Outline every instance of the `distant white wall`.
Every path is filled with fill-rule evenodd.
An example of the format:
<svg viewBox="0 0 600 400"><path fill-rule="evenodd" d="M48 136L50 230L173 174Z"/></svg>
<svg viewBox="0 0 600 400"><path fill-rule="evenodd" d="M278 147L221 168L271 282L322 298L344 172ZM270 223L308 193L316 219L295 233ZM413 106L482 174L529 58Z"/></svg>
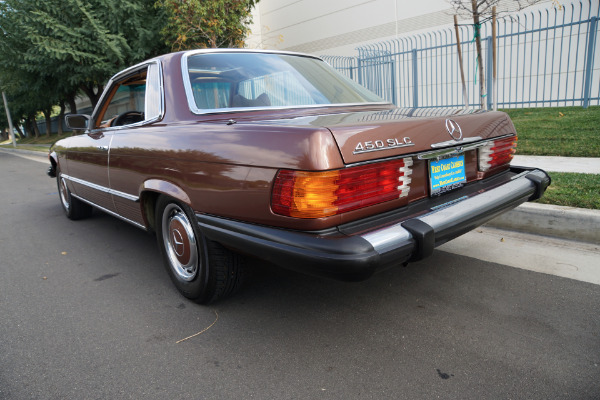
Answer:
<svg viewBox="0 0 600 400"><path fill-rule="evenodd" d="M395 0L262 0L258 3L255 13L253 33L258 36L262 48L296 51L311 53L327 53L341 55L353 51L356 44L394 36L398 34L428 27L446 24L452 21L449 5L445 0L421 0L417 1Z"/></svg>
<svg viewBox="0 0 600 400"><path fill-rule="evenodd" d="M355 55L355 48L360 45L426 30L432 30L453 24L454 12L446 0L276 0L261 0L254 11L254 23L251 36L247 41L247 46L252 48L275 49L310 53L346 56ZM501 0L503 8L509 8L515 4L515 0Z"/></svg>

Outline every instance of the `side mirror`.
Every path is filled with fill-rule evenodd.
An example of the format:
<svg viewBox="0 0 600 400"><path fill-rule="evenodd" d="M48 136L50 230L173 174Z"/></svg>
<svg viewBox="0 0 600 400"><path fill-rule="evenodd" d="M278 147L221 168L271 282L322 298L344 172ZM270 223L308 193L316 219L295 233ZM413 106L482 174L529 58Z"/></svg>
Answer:
<svg viewBox="0 0 600 400"><path fill-rule="evenodd" d="M84 130L88 129L91 118L89 115L81 114L69 114L65 116L66 126L73 130Z"/></svg>

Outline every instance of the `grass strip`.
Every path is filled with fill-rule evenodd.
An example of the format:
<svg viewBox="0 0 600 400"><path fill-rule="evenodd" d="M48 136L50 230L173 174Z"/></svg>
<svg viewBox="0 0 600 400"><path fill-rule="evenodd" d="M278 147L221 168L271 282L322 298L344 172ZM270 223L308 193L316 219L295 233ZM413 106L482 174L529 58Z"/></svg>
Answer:
<svg viewBox="0 0 600 400"><path fill-rule="evenodd" d="M594 174L568 173L549 172L548 173L553 181L546 191L543 197L537 201L538 203L592 209L600 209L600 175Z"/></svg>
<svg viewBox="0 0 600 400"><path fill-rule="evenodd" d="M530 155L576 157L600 157L600 106L594 106L586 109L578 107L537 108L533 109L512 109L502 110L508 113L515 125L519 139L517 149L517 155Z"/></svg>
<svg viewBox="0 0 600 400"><path fill-rule="evenodd" d="M19 144L17 149L26 150L43 152L47 153L49 149L49 145L43 145L29 144L23 145ZM2 144L0 147L12 149L13 148L12 144Z"/></svg>

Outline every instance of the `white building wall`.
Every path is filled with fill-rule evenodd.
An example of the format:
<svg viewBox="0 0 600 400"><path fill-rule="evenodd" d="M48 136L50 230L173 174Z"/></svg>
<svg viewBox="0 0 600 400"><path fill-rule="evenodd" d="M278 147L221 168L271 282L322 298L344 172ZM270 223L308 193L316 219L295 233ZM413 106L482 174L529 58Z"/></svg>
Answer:
<svg viewBox="0 0 600 400"><path fill-rule="evenodd" d="M263 48L325 54L350 55L357 44L395 36L402 33L444 24L452 21L449 5L445 0L423 0L417 1L395 0L261 0L257 6L253 32L259 36Z"/></svg>
<svg viewBox="0 0 600 400"><path fill-rule="evenodd" d="M253 34L247 42L250 48L276 49L309 53L345 56L356 55L355 48L361 45L418 32L434 30L453 24L454 11L446 0L419 0L415 1L401 0L260 0L254 12ZM514 8L515 0L503 0L500 8L507 9Z"/></svg>

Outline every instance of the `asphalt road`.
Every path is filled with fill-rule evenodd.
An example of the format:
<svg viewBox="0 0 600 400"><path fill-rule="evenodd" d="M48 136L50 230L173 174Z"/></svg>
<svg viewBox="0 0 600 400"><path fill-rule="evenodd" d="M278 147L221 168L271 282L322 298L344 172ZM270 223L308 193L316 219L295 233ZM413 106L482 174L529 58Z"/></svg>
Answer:
<svg viewBox="0 0 600 400"><path fill-rule="evenodd" d="M600 286L530 271L437 250L429 260L381 273L366 282L349 284L314 278L254 264L254 277L239 295L210 306L199 306L181 297L171 284L160 260L154 237L112 217L97 212L91 219L76 222L66 219L60 206L55 181L45 175L46 165L0 151L1 190L0 235L0 399L479 399L600 399ZM177 341L202 332L182 342Z"/></svg>

